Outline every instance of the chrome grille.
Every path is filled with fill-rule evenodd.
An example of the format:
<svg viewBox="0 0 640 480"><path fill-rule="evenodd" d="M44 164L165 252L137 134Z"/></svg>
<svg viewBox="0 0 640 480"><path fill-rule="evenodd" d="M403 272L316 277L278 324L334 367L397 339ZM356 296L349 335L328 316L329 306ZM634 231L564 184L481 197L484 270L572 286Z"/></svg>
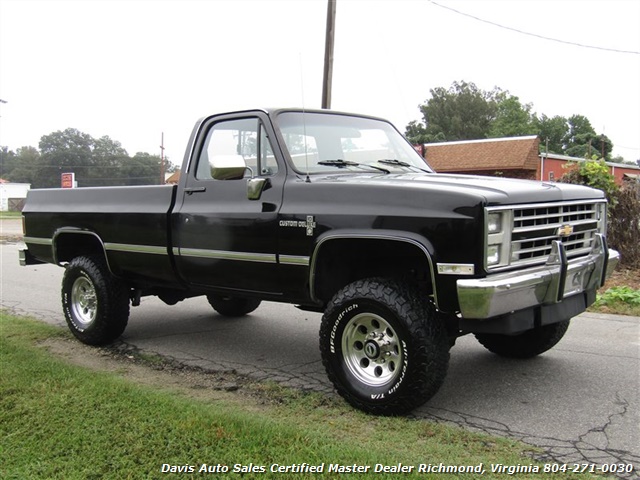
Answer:
<svg viewBox="0 0 640 480"><path fill-rule="evenodd" d="M589 255L597 241L597 234L604 234L606 229L606 200L597 200L575 201L530 204L526 205L486 207L486 266L488 270L495 271L531 265L537 265L545 263L552 251L554 241L561 241L567 257L571 259Z"/></svg>
<svg viewBox="0 0 640 480"><path fill-rule="evenodd" d="M595 240L595 235L599 230L599 203L570 203L539 204L513 209L513 226L511 234L511 266L517 266L526 264L539 263L546 260L552 250L552 242L557 239L563 242L568 258L572 258L587 255L590 251ZM568 226L572 227L572 233L568 236L562 236L558 231Z"/></svg>

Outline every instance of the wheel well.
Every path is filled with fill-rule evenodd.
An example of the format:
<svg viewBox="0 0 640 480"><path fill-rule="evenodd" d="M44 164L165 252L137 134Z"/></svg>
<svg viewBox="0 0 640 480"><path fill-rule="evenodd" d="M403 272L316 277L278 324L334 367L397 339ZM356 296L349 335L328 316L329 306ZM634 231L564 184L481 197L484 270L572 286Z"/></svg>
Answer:
<svg viewBox="0 0 640 480"><path fill-rule="evenodd" d="M406 241L387 239L376 239L349 238L331 240L321 246L314 261L314 270L313 293L317 299L325 303L339 290L346 285L357 280L374 277L398 278L409 279L419 284L427 294L433 293L430 264L426 253L416 245Z"/></svg>
<svg viewBox="0 0 640 480"><path fill-rule="evenodd" d="M100 255L106 259L104 247L100 239L96 236L92 234L66 233L60 233L55 238L55 247L56 259L58 263L69 262L74 258L79 256Z"/></svg>

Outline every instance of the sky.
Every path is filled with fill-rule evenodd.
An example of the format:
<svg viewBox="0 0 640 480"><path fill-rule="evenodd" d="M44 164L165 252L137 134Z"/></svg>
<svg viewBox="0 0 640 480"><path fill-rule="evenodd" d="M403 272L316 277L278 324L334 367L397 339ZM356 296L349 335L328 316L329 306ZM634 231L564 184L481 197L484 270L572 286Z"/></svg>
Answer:
<svg viewBox="0 0 640 480"><path fill-rule="evenodd" d="M131 156L140 151L159 155L162 136L168 160L181 165L190 132L199 117L239 109L267 107L321 107L327 0L0 0L0 100L0 144L13 150L25 146L37 147L41 136L72 127L97 138L108 136L121 144ZM375 115L389 119L403 133L408 122L421 119L419 105L425 103L434 87L449 88L454 81L472 82L485 91L498 87L532 105L533 112L549 116L582 114L589 119L597 133L605 133L614 143L613 155L632 162L640 158L640 0L337 0L331 108L338 110Z"/></svg>

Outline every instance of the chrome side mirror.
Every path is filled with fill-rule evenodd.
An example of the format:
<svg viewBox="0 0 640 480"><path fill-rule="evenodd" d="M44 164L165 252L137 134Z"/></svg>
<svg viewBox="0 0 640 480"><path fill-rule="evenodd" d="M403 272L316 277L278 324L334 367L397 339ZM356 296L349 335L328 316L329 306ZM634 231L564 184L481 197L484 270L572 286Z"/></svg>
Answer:
<svg viewBox="0 0 640 480"><path fill-rule="evenodd" d="M244 178L244 173L247 167L242 156L238 155L215 155L210 158L211 172L212 178L219 180L235 180Z"/></svg>

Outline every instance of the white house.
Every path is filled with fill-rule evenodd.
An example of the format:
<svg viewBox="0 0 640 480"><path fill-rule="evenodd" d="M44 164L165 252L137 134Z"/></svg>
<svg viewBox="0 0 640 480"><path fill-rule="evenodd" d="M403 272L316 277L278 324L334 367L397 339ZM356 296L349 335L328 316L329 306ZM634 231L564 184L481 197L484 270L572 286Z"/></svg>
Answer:
<svg viewBox="0 0 640 480"><path fill-rule="evenodd" d="M21 210L27 195L27 192L30 190L31 184L25 183L12 183L0 179L0 211L19 211Z"/></svg>

